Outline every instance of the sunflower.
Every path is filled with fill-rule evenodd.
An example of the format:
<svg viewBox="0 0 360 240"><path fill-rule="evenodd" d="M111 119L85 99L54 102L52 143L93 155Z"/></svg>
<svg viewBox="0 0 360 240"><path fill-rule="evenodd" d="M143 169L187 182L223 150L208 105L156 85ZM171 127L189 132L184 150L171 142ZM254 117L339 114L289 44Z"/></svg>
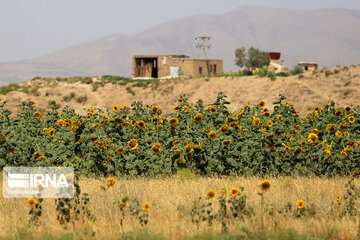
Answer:
<svg viewBox="0 0 360 240"><path fill-rule="evenodd" d="M136 126L137 122L136 118L135 120L134 118L131 122L132 127L133 126Z"/></svg>
<svg viewBox="0 0 360 240"><path fill-rule="evenodd" d="M124 153L126 150L126 148L120 147L121 148L117 148L115 151L118 153Z"/></svg>
<svg viewBox="0 0 360 240"><path fill-rule="evenodd" d="M169 121L169 124L172 126L174 126L178 124L179 124L179 122L178 118L173 117L173 119L172 117Z"/></svg>
<svg viewBox="0 0 360 240"><path fill-rule="evenodd" d="M267 123L268 128L269 127L272 127L273 125L273 123L270 119Z"/></svg>
<svg viewBox="0 0 360 240"><path fill-rule="evenodd" d="M118 117L115 117L114 120L116 125L119 126L123 123L123 119Z"/></svg>
<svg viewBox="0 0 360 240"><path fill-rule="evenodd" d="M315 111L317 112L321 109L319 107L315 107L314 110Z"/></svg>
<svg viewBox="0 0 360 240"><path fill-rule="evenodd" d="M355 123L355 117L351 116L348 118L349 123L352 123L350 124Z"/></svg>
<svg viewBox="0 0 360 240"><path fill-rule="evenodd" d="M300 163L297 163L295 167L298 169L302 166L301 165Z"/></svg>
<svg viewBox="0 0 360 240"><path fill-rule="evenodd" d="M40 119L42 115L39 111L37 111L33 114L35 115L35 119Z"/></svg>
<svg viewBox="0 0 360 240"><path fill-rule="evenodd" d="M341 131L346 131L348 126L346 125L348 124L344 123L340 125L339 128Z"/></svg>
<svg viewBox="0 0 360 240"><path fill-rule="evenodd" d="M317 135L321 132L317 129L315 128L314 127L311 131L311 133L313 133Z"/></svg>
<svg viewBox="0 0 360 240"><path fill-rule="evenodd" d="M141 120L137 122L136 127L140 129L144 128L145 126L146 128L146 123L142 120Z"/></svg>
<svg viewBox="0 0 360 240"><path fill-rule="evenodd" d="M347 157L347 152L345 151L341 151L340 156L343 158Z"/></svg>
<svg viewBox="0 0 360 240"><path fill-rule="evenodd" d="M342 113L341 109L339 109L339 110L335 112L335 116L338 117L340 117Z"/></svg>
<svg viewBox="0 0 360 240"><path fill-rule="evenodd" d="M90 120L91 118L90 114L89 116L88 114L86 117L87 120Z"/></svg>
<svg viewBox="0 0 360 240"><path fill-rule="evenodd" d="M210 131L208 135L208 137L212 140L217 137L219 136L215 133L217 132L211 131Z"/></svg>
<svg viewBox="0 0 360 240"><path fill-rule="evenodd" d="M211 105L209 105L208 108L209 112L211 112L212 113L217 111L216 107L215 107Z"/></svg>
<svg viewBox="0 0 360 240"><path fill-rule="evenodd" d="M28 198L26 204L28 205L26 206L33 207L36 205L36 200L33 198Z"/></svg>
<svg viewBox="0 0 360 240"><path fill-rule="evenodd" d="M89 111L90 114L93 115L96 113L96 112L94 108L90 108Z"/></svg>
<svg viewBox="0 0 360 240"><path fill-rule="evenodd" d="M123 112L127 112L128 108L126 105L123 105L123 109L122 107Z"/></svg>
<svg viewBox="0 0 360 240"><path fill-rule="evenodd" d="M180 111L180 109L181 109L179 105L176 105L174 108L175 113L176 112Z"/></svg>
<svg viewBox="0 0 360 240"><path fill-rule="evenodd" d="M253 120L253 125L255 126L259 126L260 124L260 119L258 117L254 117Z"/></svg>
<svg viewBox="0 0 360 240"><path fill-rule="evenodd" d="M265 180L260 183L260 187L262 191L268 191L270 189L271 185L269 180Z"/></svg>
<svg viewBox="0 0 360 240"><path fill-rule="evenodd" d="M345 149L343 150L346 151L350 151L351 149L351 145L346 145Z"/></svg>
<svg viewBox="0 0 360 240"><path fill-rule="evenodd" d="M280 121L283 119L282 115L277 115L277 120Z"/></svg>
<svg viewBox="0 0 360 240"><path fill-rule="evenodd" d="M326 148L325 153L329 158L332 154L331 151L327 149Z"/></svg>
<svg viewBox="0 0 360 240"><path fill-rule="evenodd" d="M152 105L151 109L152 113L157 113L159 109L160 108L156 105Z"/></svg>
<svg viewBox="0 0 360 240"><path fill-rule="evenodd" d="M215 197L215 191L211 189L207 192L207 196L209 200L210 199L214 197Z"/></svg>
<svg viewBox="0 0 360 240"><path fill-rule="evenodd" d="M173 146L176 147L176 145L181 143L184 141L180 140L176 140L173 142Z"/></svg>
<svg viewBox="0 0 360 240"><path fill-rule="evenodd" d="M342 134L340 131L336 131L335 136L339 138L341 138Z"/></svg>
<svg viewBox="0 0 360 240"><path fill-rule="evenodd" d="M223 125L220 129L220 132L224 134L228 132L229 128L227 125Z"/></svg>
<svg viewBox="0 0 360 240"><path fill-rule="evenodd" d="M275 137L275 134L271 133L267 135L266 134L265 139L270 139Z"/></svg>
<svg viewBox="0 0 360 240"><path fill-rule="evenodd" d="M231 139L227 139L229 140L223 140L222 143L223 145L227 146L231 145L232 142Z"/></svg>
<svg viewBox="0 0 360 240"><path fill-rule="evenodd" d="M257 103L260 107L264 107L265 105L265 101L263 100L259 100L261 101L257 101L259 102Z"/></svg>
<svg viewBox="0 0 360 240"><path fill-rule="evenodd" d="M108 180L107 185L108 188L113 187L115 185L115 181L113 177L108 177L107 180Z"/></svg>
<svg viewBox="0 0 360 240"><path fill-rule="evenodd" d="M268 112L264 112L263 114L265 117L269 117L271 115L270 112L266 111Z"/></svg>
<svg viewBox="0 0 360 240"><path fill-rule="evenodd" d="M61 119L60 118L57 122L57 126L59 127L63 127L64 125L64 121Z"/></svg>
<svg viewBox="0 0 360 240"><path fill-rule="evenodd" d="M113 110L116 114L119 110L119 109L118 105L113 105Z"/></svg>
<svg viewBox="0 0 360 240"><path fill-rule="evenodd" d="M155 145L151 147L151 149L152 153L156 155L157 154L160 152L161 152L161 147L160 143L156 143Z"/></svg>
<svg viewBox="0 0 360 240"><path fill-rule="evenodd" d="M344 110L347 112L353 111L352 110L351 106L347 105L344 107Z"/></svg>
<svg viewBox="0 0 360 240"><path fill-rule="evenodd" d="M298 200L296 203L297 208L299 209L303 209L305 206L305 202L302 200Z"/></svg>
<svg viewBox="0 0 360 240"><path fill-rule="evenodd" d="M35 152L33 155L34 158L38 158L42 155L38 152Z"/></svg>
<svg viewBox="0 0 360 240"><path fill-rule="evenodd" d="M146 212L150 211L151 207L151 204L149 202L145 202L142 207L144 208L142 209Z"/></svg>
<svg viewBox="0 0 360 240"><path fill-rule="evenodd" d="M187 106L183 106L182 111L183 109L183 112L187 113L189 111L189 107Z"/></svg>
<svg viewBox="0 0 360 240"><path fill-rule="evenodd" d="M42 161L47 159L47 157L45 156L41 156L40 155L39 160L43 160Z"/></svg>
<svg viewBox="0 0 360 240"><path fill-rule="evenodd" d="M240 191L236 188L231 188L229 192L230 196L234 197L238 196L239 192Z"/></svg>
<svg viewBox="0 0 360 240"><path fill-rule="evenodd" d="M339 201L341 201L341 196L337 195L339 196L336 196L336 200Z"/></svg>
<svg viewBox="0 0 360 240"><path fill-rule="evenodd" d="M53 128L49 128L49 135L50 137L54 137L55 133L55 129Z"/></svg>
<svg viewBox="0 0 360 240"><path fill-rule="evenodd" d="M308 141L311 143L315 143L318 141L318 137L317 134L313 133L310 133L308 137Z"/></svg>
<svg viewBox="0 0 360 240"><path fill-rule="evenodd" d="M334 130L335 132L336 125L332 124L328 124L326 127L326 131L329 133L333 132Z"/></svg>
<svg viewBox="0 0 360 240"><path fill-rule="evenodd" d="M136 139L130 139L132 140L128 141L128 148L132 150L134 150L138 147L138 143Z"/></svg>
<svg viewBox="0 0 360 240"><path fill-rule="evenodd" d="M301 144L302 146L306 146L307 142L306 141L302 141Z"/></svg>
<svg viewBox="0 0 360 240"><path fill-rule="evenodd" d="M199 123L201 120L202 122L203 117L201 113L197 113L193 118L194 122Z"/></svg>
<svg viewBox="0 0 360 240"><path fill-rule="evenodd" d="M239 124L236 122L230 122L229 125L230 127L235 128L237 128L235 127Z"/></svg>
<svg viewBox="0 0 360 240"><path fill-rule="evenodd" d="M360 141L357 141L355 144L355 148L359 148L360 146Z"/></svg>
<svg viewBox="0 0 360 240"><path fill-rule="evenodd" d="M265 112L269 112L269 109L267 108L263 108L262 112L265 113Z"/></svg>

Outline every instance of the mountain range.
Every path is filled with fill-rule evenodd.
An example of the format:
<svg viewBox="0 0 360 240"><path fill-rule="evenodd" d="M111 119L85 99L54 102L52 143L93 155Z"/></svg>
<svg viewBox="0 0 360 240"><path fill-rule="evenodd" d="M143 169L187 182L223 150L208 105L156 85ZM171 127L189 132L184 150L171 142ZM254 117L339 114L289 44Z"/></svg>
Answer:
<svg viewBox="0 0 360 240"><path fill-rule="evenodd" d="M320 66L329 67L339 65L360 64L360 10L338 9L298 10L243 6L225 14L211 15L204 14L186 17L162 24L131 36L117 34L80 44L42 56L25 60L0 64L0 84L25 81L37 76L99 76L107 74L127 76L131 76L131 56L137 54L184 54L194 58L202 57L201 52L195 48L194 37L205 34L211 36L211 47L207 52L208 58L224 59L224 72L235 71L239 68L234 63L234 52L236 48L253 46L262 50L281 52L283 63L291 68L298 62L303 61L317 62Z"/></svg>

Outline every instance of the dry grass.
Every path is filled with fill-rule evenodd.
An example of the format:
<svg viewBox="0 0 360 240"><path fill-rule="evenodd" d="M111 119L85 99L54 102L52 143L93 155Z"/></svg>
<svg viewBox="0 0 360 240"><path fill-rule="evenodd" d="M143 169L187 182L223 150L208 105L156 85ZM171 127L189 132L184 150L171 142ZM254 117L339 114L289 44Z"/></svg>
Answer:
<svg viewBox="0 0 360 240"><path fill-rule="evenodd" d="M176 176L168 179L117 179L114 187L104 191L100 188L106 184L106 179L81 179L80 184L83 192L89 193L91 201L90 207L97 217L95 224L86 223L76 225L76 236L86 239L90 237L91 230L95 232L98 239L115 239L121 236L119 221L119 210L114 203L122 194L127 193L131 198L135 197L142 202L149 201L152 205L148 227L152 233L160 233L168 239L177 239L207 230L220 232L220 223L208 228L204 222L199 231L187 212L179 214L177 207L182 206L189 210L196 199L200 196L204 196L211 187L219 194L221 187L229 188L243 186L248 199L248 204L255 209L256 214L253 218L230 228L232 232L239 231L242 226L253 232L261 231L259 215L260 199L258 195L259 190L258 186L262 179L257 177L251 178L234 177L230 178L201 178L185 176ZM278 178L270 178L271 188L265 195L265 202L279 208L290 202L295 205L296 201L300 199L304 200L306 204L313 203L318 207L318 212L315 217L298 219L289 216L285 217L278 214L275 218L278 229L292 228L298 233L328 238L355 239L357 232L357 218L348 217L340 219L329 218L328 213L336 196L345 193L346 178L329 178L282 177ZM29 209L26 205L26 199L6 199L0 197L0 238L16 238L20 233L20 229L27 229L26 219ZM65 230L57 223L54 199L44 199L43 206L42 226L28 230L35 236L41 236L45 233L58 237L68 233L72 233L72 229ZM265 214L265 232L275 232L274 218ZM125 223L125 232L140 228L137 222L130 218Z"/></svg>

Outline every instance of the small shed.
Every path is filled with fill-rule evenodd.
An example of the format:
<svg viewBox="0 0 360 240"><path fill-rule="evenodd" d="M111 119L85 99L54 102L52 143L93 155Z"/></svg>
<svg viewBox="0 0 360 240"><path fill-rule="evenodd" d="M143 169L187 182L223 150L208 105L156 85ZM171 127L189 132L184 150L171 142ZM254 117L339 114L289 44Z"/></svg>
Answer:
<svg viewBox="0 0 360 240"><path fill-rule="evenodd" d="M300 62L299 61L298 66L303 67L304 70L306 71L310 71L317 70L318 68L318 64L314 62Z"/></svg>
<svg viewBox="0 0 360 240"><path fill-rule="evenodd" d="M197 77L203 75L207 75L214 76L223 72L223 60L215 59L192 59L188 56L184 55L179 55L170 54L166 55L137 55L133 56L132 61L132 78L157 78L176 77L180 75L184 75L188 76Z"/></svg>

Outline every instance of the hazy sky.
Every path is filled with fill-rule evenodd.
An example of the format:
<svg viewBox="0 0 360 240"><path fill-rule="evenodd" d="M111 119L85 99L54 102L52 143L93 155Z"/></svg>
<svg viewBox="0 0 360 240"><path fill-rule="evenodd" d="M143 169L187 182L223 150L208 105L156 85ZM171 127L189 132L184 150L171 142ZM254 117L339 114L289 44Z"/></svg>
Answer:
<svg viewBox="0 0 360 240"><path fill-rule="evenodd" d="M0 63L5 62L19 60L42 55L76 44L114 34L121 34L130 35L171 20L195 14L220 14L231 10L242 5L250 5L280 8L303 9L332 8L341 8L360 9L360 0L0 0Z"/></svg>

